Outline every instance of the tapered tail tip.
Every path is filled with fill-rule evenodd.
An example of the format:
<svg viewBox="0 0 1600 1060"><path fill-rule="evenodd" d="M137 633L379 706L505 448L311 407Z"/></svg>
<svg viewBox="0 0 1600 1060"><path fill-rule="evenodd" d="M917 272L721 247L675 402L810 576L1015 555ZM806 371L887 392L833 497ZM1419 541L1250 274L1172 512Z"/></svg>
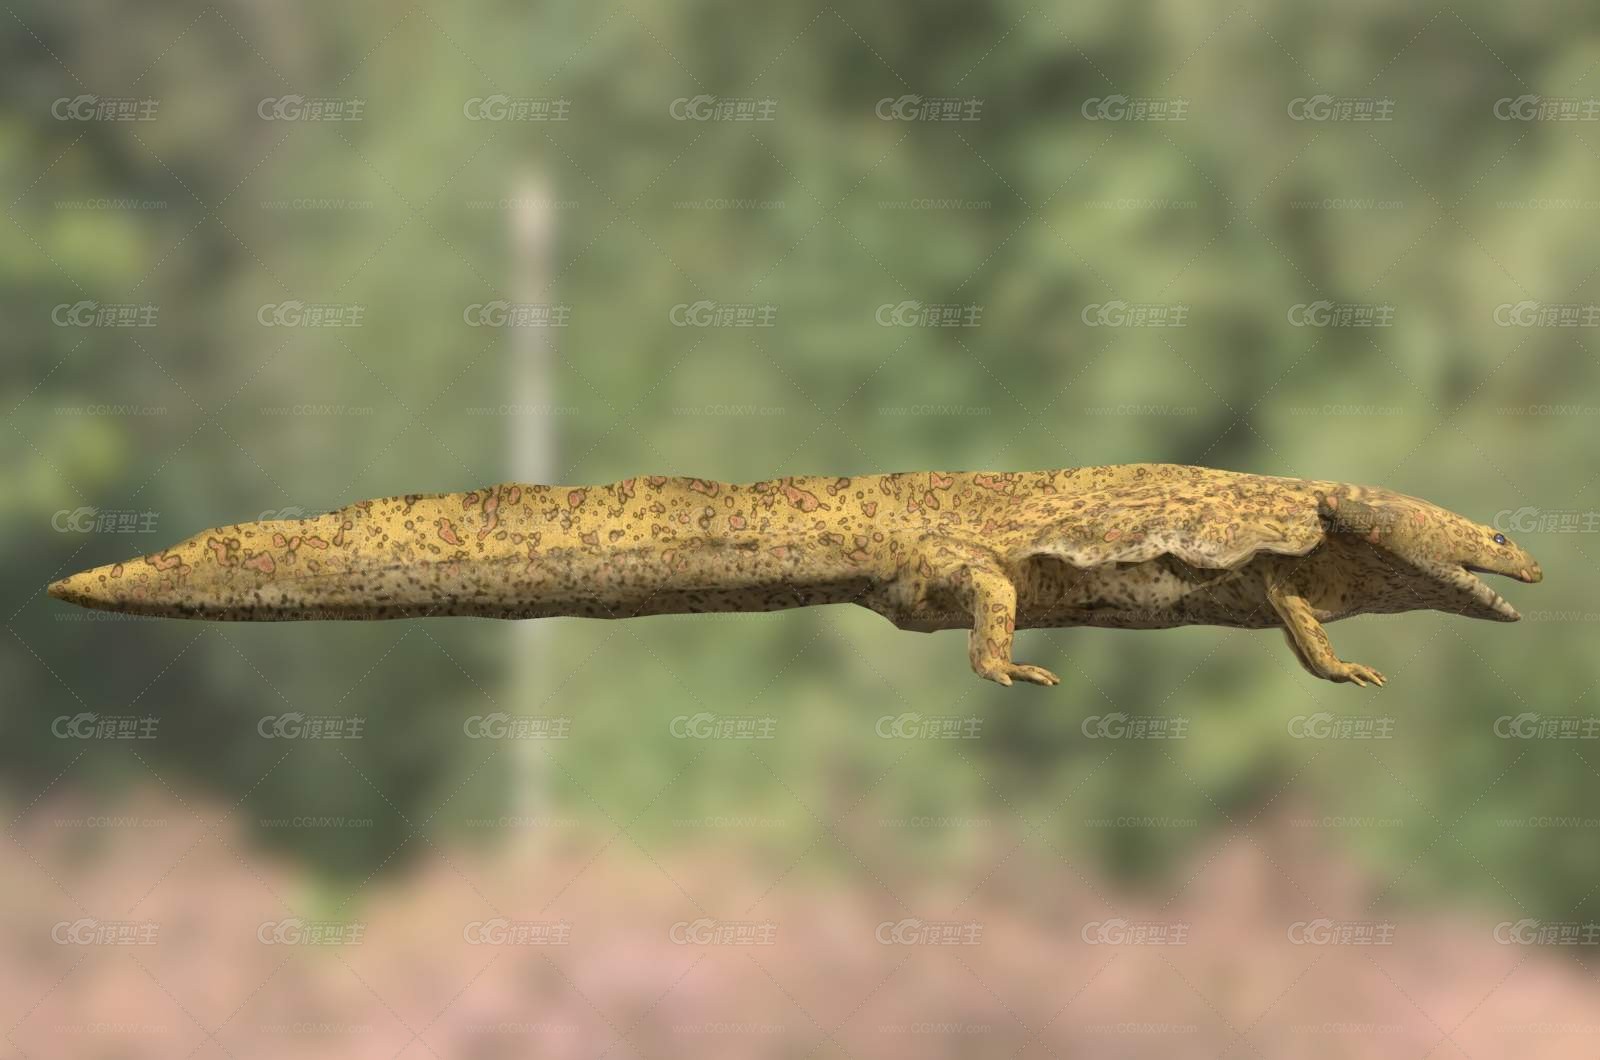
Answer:
<svg viewBox="0 0 1600 1060"><path fill-rule="evenodd" d="M50 583L47 587L48 596L76 605L93 607L98 606L103 607L112 602L97 592L98 582L96 575L100 570L97 568L77 573Z"/></svg>
<svg viewBox="0 0 1600 1060"><path fill-rule="evenodd" d="M46 590L49 596L80 607L132 614L173 616L187 614L183 606L187 589L177 575L188 568L176 562L169 562L163 553L160 564L152 564L149 557L124 563L115 563L88 569L49 583ZM159 568L153 576L138 568L152 566Z"/></svg>

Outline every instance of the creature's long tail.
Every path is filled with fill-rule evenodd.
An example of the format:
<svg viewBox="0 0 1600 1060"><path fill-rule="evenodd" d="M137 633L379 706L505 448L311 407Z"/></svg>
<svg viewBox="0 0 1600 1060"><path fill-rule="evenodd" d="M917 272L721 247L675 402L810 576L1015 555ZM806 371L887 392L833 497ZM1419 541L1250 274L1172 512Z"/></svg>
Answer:
<svg viewBox="0 0 1600 1060"><path fill-rule="evenodd" d="M550 561L563 552L559 523L542 533L500 526L499 510L512 486L463 494L403 497L361 503L315 518L244 523L206 531L161 552L84 571L50 584L49 595L86 607L154 616L227 620L374 619L446 614L510 617L558 612L527 607L526 601L559 597L559 587L551 582L563 565Z"/></svg>
<svg viewBox="0 0 1600 1060"><path fill-rule="evenodd" d="M863 548L868 539L817 530L812 512L823 504L798 482L826 493L826 486L802 479L740 487L656 476L593 488L510 484L459 494L402 497L363 502L311 519L251 522L208 530L162 552L74 574L49 586L50 595L82 606L153 616L226 620L382 619L453 615L512 618L564 615L607 618L679 612L758 611L858 599L867 587Z"/></svg>

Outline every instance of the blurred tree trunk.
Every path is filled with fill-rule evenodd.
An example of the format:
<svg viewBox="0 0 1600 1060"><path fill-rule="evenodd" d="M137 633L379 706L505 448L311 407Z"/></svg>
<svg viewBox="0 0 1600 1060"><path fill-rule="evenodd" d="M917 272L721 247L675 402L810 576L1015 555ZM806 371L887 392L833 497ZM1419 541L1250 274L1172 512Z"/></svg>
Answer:
<svg viewBox="0 0 1600 1060"><path fill-rule="evenodd" d="M551 326L511 327L506 389L512 413L507 417L508 472L513 482L550 483L556 472L556 441L554 423L554 332ZM523 305L548 300L555 238L553 208L549 184L541 173L524 173L512 186L512 300ZM521 840L528 847L539 845L546 828L544 817L549 811L548 744L541 740L512 740L513 758L510 771L509 812L523 821ZM549 660L549 626L537 620L511 623L508 710L515 714L531 708L526 691L544 686L541 676Z"/></svg>

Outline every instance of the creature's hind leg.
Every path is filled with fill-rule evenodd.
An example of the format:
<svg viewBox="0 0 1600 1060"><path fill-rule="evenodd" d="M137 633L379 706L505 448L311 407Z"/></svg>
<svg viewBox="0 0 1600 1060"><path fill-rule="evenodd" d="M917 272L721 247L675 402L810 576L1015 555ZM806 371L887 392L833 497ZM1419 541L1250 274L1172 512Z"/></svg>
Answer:
<svg viewBox="0 0 1600 1060"><path fill-rule="evenodd" d="M946 581L960 607L971 616L971 630L969 634L969 657L973 670L981 677L1008 686L1017 680L1048 686L1058 684L1061 678L1045 668L1014 662L1011 656L1016 624L1017 588L993 558L981 554L957 555L944 550L930 566Z"/></svg>

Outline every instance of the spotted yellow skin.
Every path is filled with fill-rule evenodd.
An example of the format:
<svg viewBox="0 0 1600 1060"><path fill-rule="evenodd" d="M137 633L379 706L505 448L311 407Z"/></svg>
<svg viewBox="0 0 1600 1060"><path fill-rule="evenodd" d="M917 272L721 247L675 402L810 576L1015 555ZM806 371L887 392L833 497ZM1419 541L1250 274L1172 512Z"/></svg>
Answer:
<svg viewBox="0 0 1600 1060"><path fill-rule="evenodd" d="M222 620L390 619L435 616L622 618L667 613L773 610L854 602L909 630L967 629L973 671L999 683L1057 684L1054 673L1010 658L1016 629L1075 626L1158 628L1195 624L1284 629L1294 654L1311 674L1334 681L1383 684L1378 671L1337 659L1320 624L1355 614L1431 609L1509 622L1518 615L1467 568L1536 581L1542 576L1531 557L1491 529L1418 499L1376 488L1166 464L1139 464L1029 472L922 472L843 477L795 477L745 484L666 476L635 477L605 486L501 485L459 494L406 496L361 502L315 518L244 523L206 531L159 553L83 572L50 585L51 595L87 606L157 616Z"/></svg>

